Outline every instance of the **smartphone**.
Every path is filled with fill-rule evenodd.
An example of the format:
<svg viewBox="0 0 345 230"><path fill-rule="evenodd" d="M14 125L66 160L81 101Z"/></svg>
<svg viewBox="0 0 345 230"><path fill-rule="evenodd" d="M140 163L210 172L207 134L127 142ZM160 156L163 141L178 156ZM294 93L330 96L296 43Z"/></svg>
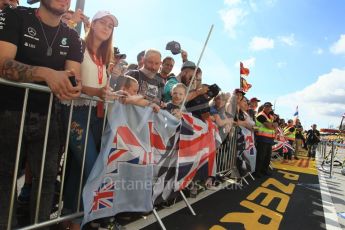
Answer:
<svg viewBox="0 0 345 230"><path fill-rule="evenodd" d="M77 84L75 76L69 76L69 79L73 87L77 86Z"/></svg>

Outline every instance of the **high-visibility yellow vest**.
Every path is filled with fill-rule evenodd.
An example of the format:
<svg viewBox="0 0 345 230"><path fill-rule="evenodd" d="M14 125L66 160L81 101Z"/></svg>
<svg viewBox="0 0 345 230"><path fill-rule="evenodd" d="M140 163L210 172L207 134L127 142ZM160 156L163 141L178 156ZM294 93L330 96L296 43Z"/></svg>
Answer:
<svg viewBox="0 0 345 230"><path fill-rule="evenodd" d="M288 130L294 126L288 126L284 128L284 134L285 138L291 141L295 141L296 128L293 132L291 132Z"/></svg>
<svg viewBox="0 0 345 230"><path fill-rule="evenodd" d="M265 137L273 139L275 138L275 130L273 129L266 128L263 123L259 122L256 118L256 125L258 128L256 135L259 136ZM268 117L264 112L260 112L256 117L262 115L266 118L268 122L273 123L273 120Z"/></svg>

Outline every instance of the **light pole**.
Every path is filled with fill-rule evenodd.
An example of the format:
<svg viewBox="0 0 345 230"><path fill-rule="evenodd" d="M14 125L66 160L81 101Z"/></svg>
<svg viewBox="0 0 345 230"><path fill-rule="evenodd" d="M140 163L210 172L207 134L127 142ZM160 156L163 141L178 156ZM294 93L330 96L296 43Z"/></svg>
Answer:
<svg viewBox="0 0 345 230"><path fill-rule="evenodd" d="M81 11L84 12L85 0L77 0L75 8L75 12L76 11L79 9L83 10ZM81 27L82 23L78 23L77 28L76 26L76 30L80 36L81 32Z"/></svg>

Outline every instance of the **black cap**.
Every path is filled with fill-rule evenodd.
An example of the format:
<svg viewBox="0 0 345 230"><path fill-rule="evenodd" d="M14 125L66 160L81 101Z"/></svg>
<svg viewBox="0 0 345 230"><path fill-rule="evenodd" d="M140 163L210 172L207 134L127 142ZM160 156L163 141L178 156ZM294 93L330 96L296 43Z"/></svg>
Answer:
<svg viewBox="0 0 345 230"><path fill-rule="evenodd" d="M273 106L273 104L269 102L265 102L263 106L265 107L269 107Z"/></svg>
<svg viewBox="0 0 345 230"><path fill-rule="evenodd" d="M121 54L118 48L116 47L114 47L114 56L115 56L121 59L126 59L126 54Z"/></svg>
<svg viewBox="0 0 345 230"><path fill-rule="evenodd" d="M181 47L180 43L179 43L175 41L171 41L169 42L168 42L166 46L166 50L170 50L172 53L173 54L175 55L181 53Z"/></svg>
<svg viewBox="0 0 345 230"><path fill-rule="evenodd" d="M183 69L189 68L194 70L195 68L196 70L196 66L194 62L190 61L185 61L182 66L181 68L181 72Z"/></svg>

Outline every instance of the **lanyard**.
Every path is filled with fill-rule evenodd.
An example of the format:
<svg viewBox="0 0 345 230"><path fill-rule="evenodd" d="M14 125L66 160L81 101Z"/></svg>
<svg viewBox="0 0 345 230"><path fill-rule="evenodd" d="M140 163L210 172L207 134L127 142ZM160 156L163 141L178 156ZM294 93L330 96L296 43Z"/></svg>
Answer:
<svg viewBox="0 0 345 230"><path fill-rule="evenodd" d="M93 55L93 60L96 65L97 65L98 73L98 81L99 85L102 85L103 77L103 64L101 56L100 59L97 59L96 55L94 53Z"/></svg>

